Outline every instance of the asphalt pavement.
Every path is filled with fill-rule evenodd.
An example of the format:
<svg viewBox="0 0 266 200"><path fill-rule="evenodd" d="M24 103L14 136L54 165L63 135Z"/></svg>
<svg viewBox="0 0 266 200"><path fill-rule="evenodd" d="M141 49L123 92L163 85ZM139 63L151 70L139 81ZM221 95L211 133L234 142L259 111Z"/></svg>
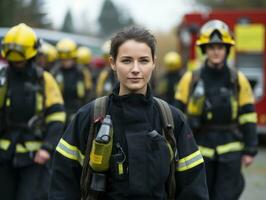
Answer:
<svg viewBox="0 0 266 200"><path fill-rule="evenodd" d="M241 200L266 200L266 147L260 147L259 150L258 154L256 157L254 162L250 167L243 169L243 173L245 177L246 185L245 189L240 199Z"/></svg>

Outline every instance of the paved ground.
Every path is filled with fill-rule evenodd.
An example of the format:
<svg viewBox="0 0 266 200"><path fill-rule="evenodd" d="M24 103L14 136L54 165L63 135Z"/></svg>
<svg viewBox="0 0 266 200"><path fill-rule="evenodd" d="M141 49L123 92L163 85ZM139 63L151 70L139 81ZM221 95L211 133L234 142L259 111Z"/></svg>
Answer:
<svg viewBox="0 0 266 200"><path fill-rule="evenodd" d="M259 148L259 152L257 156L253 165L248 168L243 170L246 182L246 187L244 192L240 200L265 200L266 198L266 148Z"/></svg>

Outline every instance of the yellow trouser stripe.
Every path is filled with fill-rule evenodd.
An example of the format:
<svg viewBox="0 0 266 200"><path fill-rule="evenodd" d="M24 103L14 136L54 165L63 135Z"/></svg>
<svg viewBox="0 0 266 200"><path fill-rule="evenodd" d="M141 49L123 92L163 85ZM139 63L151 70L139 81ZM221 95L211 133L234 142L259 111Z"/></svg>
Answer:
<svg viewBox="0 0 266 200"><path fill-rule="evenodd" d="M213 158L215 154L215 150L213 149L201 146L199 146L200 151L201 153L204 157Z"/></svg>
<svg viewBox="0 0 266 200"><path fill-rule="evenodd" d="M184 171L192 168L204 162L201 154L199 150L197 150L197 151L193 153L188 156L181 159L177 162L177 169L175 170L180 171Z"/></svg>
<svg viewBox="0 0 266 200"><path fill-rule="evenodd" d="M65 112L58 112L51 114L47 116L45 122L46 120L46 124L47 123L54 121L59 121L63 123L64 123L66 119L66 115Z"/></svg>
<svg viewBox="0 0 266 200"><path fill-rule="evenodd" d="M249 113L240 115L239 118L239 122L240 124L251 123L257 123L257 115L254 111L253 113Z"/></svg>
<svg viewBox="0 0 266 200"><path fill-rule="evenodd" d="M60 140L56 148L56 152L57 151L65 157L70 159L75 160L79 162L81 166L83 165L84 157L84 156L76 146L71 145L64 140L65 139L60 139Z"/></svg>
<svg viewBox="0 0 266 200"><path fill-rule="evenodd" d="M217 152L219 155L224 154L230 152L239 151L243 150L244 147L243 143L239 142L231 142L233 143L229 143L224 145L220 145L216 147Z"/></svg>
<svg viewBox="0 0 266 200"><path fill-rule="evenodd" d="M11 142L10 141L5 139L1 139L0 142L0 149L5 150L7 150L9 147Z"/></svg>

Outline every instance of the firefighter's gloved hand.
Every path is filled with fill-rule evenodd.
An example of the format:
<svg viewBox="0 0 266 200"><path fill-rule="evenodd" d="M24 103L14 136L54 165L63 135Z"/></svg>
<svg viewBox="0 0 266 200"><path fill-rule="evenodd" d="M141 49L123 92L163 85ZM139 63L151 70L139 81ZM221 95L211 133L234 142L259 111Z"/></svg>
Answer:
<svg viewBox="0 0 266 200"><path fill-rule="evenodd" d="M39 149L41 150L38 150L36 154L35 153L34 162L35 162L39 164L44 164L50 160L50 155L48 151L43 149Z"/></svg>
<svg viewBox="0 0 266 200"><path fill-rule="evenodd" d="M242 158L242 165L245 167L247 167L253 163L254 159L254 157L249 155L243 155Z"/></svg>

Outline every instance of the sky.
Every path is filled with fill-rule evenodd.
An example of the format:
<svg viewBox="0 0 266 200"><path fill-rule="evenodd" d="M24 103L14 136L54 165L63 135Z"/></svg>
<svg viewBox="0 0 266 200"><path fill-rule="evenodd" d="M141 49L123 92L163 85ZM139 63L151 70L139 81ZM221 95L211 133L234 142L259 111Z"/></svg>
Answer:
<svg viewBox="0 0 266 200"><path fill-rule="evenodd" d="M115 5L120 11L125 13L129 13L132 17L137 23L142 25L155 31L167 31L178 24L185 13L201 9L195 3L196 0L112 0ZM79 28L82 29L82 25L84 21L90 26L97 26L97 19L100 13L104 0L46 0L46 12L48 13L48 17L51 19L52 23L55 28L60 28L62 25L66 11L70 8L74 19L75 28Z"/></svg>

